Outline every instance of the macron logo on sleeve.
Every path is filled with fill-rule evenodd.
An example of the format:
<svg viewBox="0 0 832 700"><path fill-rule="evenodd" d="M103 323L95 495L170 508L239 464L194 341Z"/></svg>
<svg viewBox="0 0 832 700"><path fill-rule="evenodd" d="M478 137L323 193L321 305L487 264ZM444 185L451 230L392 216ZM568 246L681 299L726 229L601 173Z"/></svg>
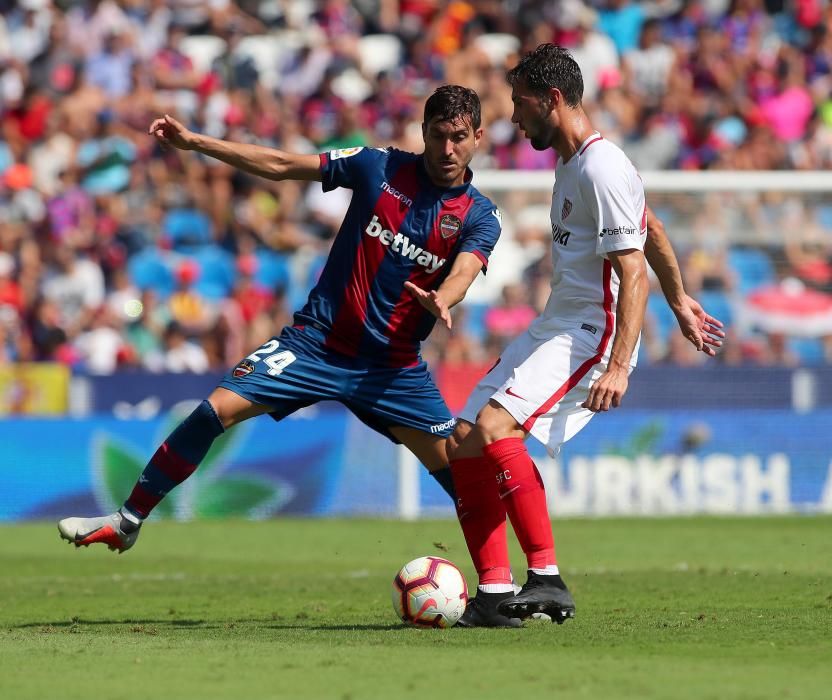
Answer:
<svg viewBox="0 0 832 700"><path fill-rule="evenodd" d="M394 233L380 225L378 215L374 215L364 232L369 236L378 239L383 245L388 246L395 252L404 257L414 261L419 265L425 268L430 275L435 272L447 261L412 243L408 237L398 232Z"/></svg>
<svg viewBox="0 0 832 700"><path fill-rule="evenodd" d="M385 181L381 184L381 189L389 194L393 197L401 202L408 207L413 207L413 200L409 197L398 190L392 187Z"/></svg>

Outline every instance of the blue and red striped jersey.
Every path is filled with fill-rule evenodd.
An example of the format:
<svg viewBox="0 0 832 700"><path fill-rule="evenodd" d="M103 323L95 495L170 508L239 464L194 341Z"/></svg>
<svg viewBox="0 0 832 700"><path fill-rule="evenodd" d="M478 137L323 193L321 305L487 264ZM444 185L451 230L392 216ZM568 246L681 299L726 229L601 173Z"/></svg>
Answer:
<svg viewBox="0 0 832 700"><path fill-rule="evenodd" d="M347 356L369 358L390 366L410 366L420 361L420 343L428 336L436 320L403 286L408 280L426 290L436 289L447 276L458 253L469 252L481 259L484 269L501 230L500 213L494 204L468 183L445 189L433 185L424 168L423 156L393 149L350 148L320 154L322 181L325 192L341 186L354 190L351 203L318 281L304 307L295 316L296 325L312 325L325 333L327 346Z"/></svg>

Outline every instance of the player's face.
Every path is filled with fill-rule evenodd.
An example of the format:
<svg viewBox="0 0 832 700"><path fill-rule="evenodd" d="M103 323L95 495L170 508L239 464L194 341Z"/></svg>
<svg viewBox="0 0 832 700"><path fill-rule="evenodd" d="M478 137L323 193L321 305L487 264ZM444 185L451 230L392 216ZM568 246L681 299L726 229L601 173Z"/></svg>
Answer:
<svg viewBox="0 0 832 700"><path fill-rule="evenodd" d="M466 171L482 135L482 129L474 129L469 116L459 118L454 122L434 120L422 125L425 144L425 165L429 175L434 184L444 187L453 187L464 183Z"/></svg>
<svg viewBox="0 0 832 700"><path fill-rule="evenodd" d="M555 129L550 119L553 110L550 98L531 92L523 80L513 85L512 92L513 111L512 122L517 124L534 149L541 151L548 149L553 145Z"/></svg>

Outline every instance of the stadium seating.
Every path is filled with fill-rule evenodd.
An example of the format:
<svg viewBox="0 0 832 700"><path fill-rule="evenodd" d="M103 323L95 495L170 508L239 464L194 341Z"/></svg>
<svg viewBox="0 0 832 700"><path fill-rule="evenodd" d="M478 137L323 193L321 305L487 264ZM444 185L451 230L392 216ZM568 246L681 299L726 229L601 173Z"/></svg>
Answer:
<svg viewBox="0 0 832 700"><path fill-rule="evenodd" d="M669 335L676 327L676 318L662 294L658 293L653 293L648 296L647 312L654 319L656 332L661 342L666 342Z"/></svg>
<svg viewBox="0 0 832 700"><path fill-rule="evenodd" d="M163 299L168 297L174 289L175 285L172 269L165 256L161 255L158 249L148 248L130 257L128 264L128 273L133 283L141 290L152 289Z"/></svg>
<svg viewBox="0 0 832 700"><path fill-rule="evenodd" d="M825 352L822 340L818 338L805 338L791 337L788 342L788 349L795 354L799 358L802 365L816 366L824 364L826 360L825 356Z"/></svg>
<svg viewBox="0 0 832 700"><path fill-rule="evenodd" d="M469 303L465 305L466 316L465 321L466 330L473 338L480 342L484 341L487 335L485 323L485 316L491 306L486 303Z"/></svg>
<svg viewBox="0 0 832 700"><path fill-rule="evenodd" d="M221 299L229 295L233 289L236 278L234 258L231 254L216 246L211 245L197 251L190 257L196 262L200 270L200 274L195 286L197 291L207 298L212 299Z"/></svg>
<svg viewBox="0 0 832 700"><path fill-rule="evenodd" d="M733 325L735 316L733 305L729 296L723 292L716 290L703 290L695 296L708 313L722 321L726 327Z"/></svg>
<svg viewBox="0 0 832 700"><path fill-rule="evenodd" d="M289 284L290 277L289 260L287 256L277 252L262 249L256 252L257 265L257 269L255 273L255 278L256 282L272 290L277 289L285 290Z"/></svg>
<svg viewBox="0 0 832 700"><path fill-rule="evenodd" d="M196 247L210 243L212 239L212 223L206 214L200 210L189 208L175 208L167 212L162 223L163 231L174 249L183 251L192 249Z"/></svg>
<svg viewBox="0 0 832 700"><path fill-rule="evenodd" d="M767 284L773 283L776 278L774 266L769 256L763 250L746 248L730 248L728 255L728 261L731 268L736 271L740 293L744 294Z"/></svg>

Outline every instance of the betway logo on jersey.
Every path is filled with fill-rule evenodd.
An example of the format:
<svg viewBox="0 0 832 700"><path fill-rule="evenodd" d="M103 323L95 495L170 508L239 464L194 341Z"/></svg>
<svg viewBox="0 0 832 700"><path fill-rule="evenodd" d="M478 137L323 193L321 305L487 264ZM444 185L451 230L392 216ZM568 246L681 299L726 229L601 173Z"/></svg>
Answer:
<svg viewBox="0 0 832 700"><path fill-rule="evenodd" d="M640 232L637 228L628 226L621 226L619 227L609 227L602 229L599 235L600 239L606 236L635 235L636 235Z"/></svg>
<svg viewBox="0 0 832 700"><path fill-rule="evenodd" d="M435 273L446 261L416 245L411 243L409 237L398 232L394 233L388 229L384 229L379 222L378 216L374 215L371 221L365 230L366 234L379 240L384 246L390 246L393 251L411 260L424 267L428 273Z"/></svg>
<svg viewBox="0 0 832 700"><path fill-rule="evenodd" d="M556 224L552 224L553 241L563 246L567 246L571 232L567 230Z"/></svg>
<svg viewBox="0 0 832 700"><path fill-rule="evenodd" d="M382 182L381 189L389 194L410 208L413 204L413 200L404 194L392 187L386 182Z"/></svg>

